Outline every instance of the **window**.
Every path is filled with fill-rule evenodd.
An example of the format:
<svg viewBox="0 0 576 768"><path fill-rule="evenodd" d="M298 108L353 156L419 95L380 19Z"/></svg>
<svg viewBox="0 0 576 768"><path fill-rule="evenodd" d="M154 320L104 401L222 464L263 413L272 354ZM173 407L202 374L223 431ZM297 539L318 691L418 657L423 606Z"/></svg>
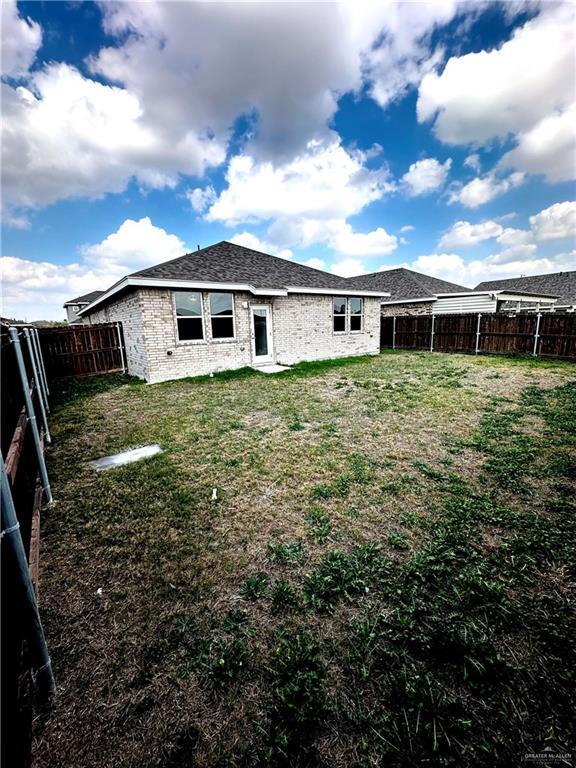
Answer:
<svg viewBox="0 0 576 768"><path fill-rule="evenodd" d="M363 321L363 302L362 298L350 298L350 332L357 332L362 331Z"/></svg>
<svg viewBox="0 0 576 768"><path fill-rule="evenodd" d="M346 297L334 297L333 302L333 328L334 332L345 332L346 328L346 307L347 301Z"/></svg>
<svg viewBox="0 0 576 768"><path fill-rule="evenodd" d="M178 337L180 341L194 340L202 340L204 337L203 328L202 305L202 294L199 292L188 292L180 291L175 293L175 301L178 332Z"/></svg>
<svg viewBox="0 0 576 768"><path fill-rule="evenodd" d="M233 294L229 293L209 293L212 339L223 339L234 338Z"/></svg>

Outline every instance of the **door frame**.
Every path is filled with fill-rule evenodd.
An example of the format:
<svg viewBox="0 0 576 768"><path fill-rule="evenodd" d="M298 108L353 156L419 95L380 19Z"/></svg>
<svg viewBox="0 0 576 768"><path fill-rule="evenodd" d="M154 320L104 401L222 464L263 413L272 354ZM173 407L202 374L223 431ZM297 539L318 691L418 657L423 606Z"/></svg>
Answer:
<svg viewBox="0 0 576 768"><path fill-rule="evenodd" d="M259 304L257 305L250 305L251 340L252 352L253 365L264 365L274 363L273 329L272 326L272 307L268 304ZM268 355L256 355L255 342L254 310L266 310L267 335L268 349Z"/></svg>

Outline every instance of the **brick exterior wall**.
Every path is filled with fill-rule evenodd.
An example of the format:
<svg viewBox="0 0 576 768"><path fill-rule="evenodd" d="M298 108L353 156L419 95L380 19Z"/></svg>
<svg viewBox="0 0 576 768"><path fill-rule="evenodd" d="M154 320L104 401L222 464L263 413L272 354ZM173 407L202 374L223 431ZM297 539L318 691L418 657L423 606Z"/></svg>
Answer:
<svg viewBox="0 0 576 768"><path fill-rule="evenodd" d="M234 294L235 339L230 340L212 339L207 291L203 293L204 325L204 341L178 341L173 291L166 289L140 289L130 293L90 316L90 322L122 321L126 340L128 372L153 383L253 365L252 346L251 305L269 305L271 310L274 361L281 364L292 364L299 361L378 353L380 328L380 300L376 298L364 298L363 331L356 333L333 334L332 296L295 294L285 297L256 297L248 293L238 292Z"/></svg>
<svg viewBox="0 0 576 768"><path fill-rule="evenodd" d="M144 335L143 317L139 292L132 292L127 294L100 310L91 313L85 321L91 323L114 322L122 321L126 353L128 373L139 378L147 379L148 365Z"/></svg>
<svg viewBox="0 0 576 768"><path fill-rule="evenodd" d="M393 316L420 315L431 315L434 302L414 302L414 303L383 305L382 304L381 311L382 316L392 317Z"/></svg>

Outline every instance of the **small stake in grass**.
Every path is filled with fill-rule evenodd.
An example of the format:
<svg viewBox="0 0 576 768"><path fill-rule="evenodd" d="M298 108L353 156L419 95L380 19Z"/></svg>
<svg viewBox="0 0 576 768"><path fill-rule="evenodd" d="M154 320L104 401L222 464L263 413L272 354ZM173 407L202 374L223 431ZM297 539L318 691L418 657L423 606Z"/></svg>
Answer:
<svg viewBox="0 0 576 768"><path fill-rule="evenodd" d="M218 500L217 489L218 488L214 488L213 487L211 500L214 502Z"/></svg>

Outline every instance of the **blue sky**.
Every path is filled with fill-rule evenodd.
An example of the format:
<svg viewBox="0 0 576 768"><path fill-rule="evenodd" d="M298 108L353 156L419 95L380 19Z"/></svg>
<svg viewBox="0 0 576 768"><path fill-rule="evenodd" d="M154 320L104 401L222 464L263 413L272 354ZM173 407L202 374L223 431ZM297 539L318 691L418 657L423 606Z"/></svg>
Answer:
<svg viewBox="0 0 576 768"><path fill-rule="evenodd" d="M433 2L258 4L3 2L2 94L4 117L2 205L3 314L31 319L63 317L62 301L110 284L127 273L224 238L346 276L402 265L473 287L483 279L576 269L574 4L545 2L474 3L439 0Z"/></svg>

